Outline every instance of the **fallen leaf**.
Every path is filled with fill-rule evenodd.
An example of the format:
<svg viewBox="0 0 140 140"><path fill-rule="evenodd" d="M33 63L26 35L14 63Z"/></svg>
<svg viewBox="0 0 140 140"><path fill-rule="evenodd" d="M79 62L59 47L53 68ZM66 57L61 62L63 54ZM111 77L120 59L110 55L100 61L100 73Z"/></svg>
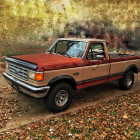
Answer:
<svg viewBox="0 0 140 140"><path fill-rule="evenodd" d="M78 139L79 135L80 134L75 134L75 138L76 136Z"/></svg>
<svg viewBox="0 0 140 140"><path fill-rule="evenodd" d="M128 109L131 109L131 106L129 106Z"/></svg>
<svg viewBox="0 0 140 140"><path fill-rule="evenodd" d="M131 138L129 137L132 135L128 134L126 136L127 138Z"/></svg>
<svg viewBox="0 0 140 140"><path fill-rule="evenodd" d="M128 119L127 114L128 113L124 113L123 118Z"/></svg>
<svg viewBox="0 0 140 140"><path fill-rule="evenodd" d="M31 127L31 129L33 129L37 128L37 125L36 124L32 124Z"/></svg>
<svg viewBox="0 0 140 140"><path fill-rule="evenodd" d="M82 140L83 138L83 134L81 132L79 135L79 140Z"/></svg>
<svg viewBox="0 0 140 140"><path fill-rule="evenodd" d="M51 135L50 132L47 131L46 134L46 136L50 136Z"/></svg>

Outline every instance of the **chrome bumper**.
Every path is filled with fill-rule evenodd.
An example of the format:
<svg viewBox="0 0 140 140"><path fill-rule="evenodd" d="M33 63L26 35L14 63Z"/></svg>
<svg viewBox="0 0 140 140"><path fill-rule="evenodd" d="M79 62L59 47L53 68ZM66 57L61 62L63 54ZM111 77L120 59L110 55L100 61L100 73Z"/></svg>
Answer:
<svg viewBox="0 0 140 140"><path fill-rule="evenodd" d="M16 90L20 92L22 92L26 94L36 98L40 98L45 97L48 92L50 88L50 86L38 87L28 84L18 79L13 77L7 73L5 72L4 71L3 76L10 85Z"/></svg>

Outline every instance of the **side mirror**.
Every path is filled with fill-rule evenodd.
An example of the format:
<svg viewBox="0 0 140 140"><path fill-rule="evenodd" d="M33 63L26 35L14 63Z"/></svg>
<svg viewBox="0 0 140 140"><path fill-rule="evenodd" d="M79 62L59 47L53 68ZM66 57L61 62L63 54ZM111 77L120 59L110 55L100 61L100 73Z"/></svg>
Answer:
<svg viewBox="0 0 140 140"><path fill-rule="evenodd" d="M96 59L100 60L104 60L104 55L98 55L97 54Z"/></svg>

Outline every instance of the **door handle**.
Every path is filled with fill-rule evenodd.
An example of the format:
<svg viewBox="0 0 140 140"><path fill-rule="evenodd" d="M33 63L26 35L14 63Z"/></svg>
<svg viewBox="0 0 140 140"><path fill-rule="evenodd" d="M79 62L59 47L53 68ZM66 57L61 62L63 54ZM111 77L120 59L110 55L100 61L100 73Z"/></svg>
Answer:
<svg viewBox="0 0 140 140"><path fill-rule="evenodd" d="M92 60L93 64L94 63L98 61L101 63L101 61L99 60L95 61L97 60Z"/></svg>
<svg viewBox="0 0 140 140"><path fill-rule="evenodd" d="M97 67L98 68L98 67L101 63L101 60L99 64L98 65L98 66L93 68L94 71Z"/></svg>
<svg viewBox="0 0 140 140"><path fill-rule="evenodd" d="M91 61L94 63L97 61L93 60Z"/></svg>

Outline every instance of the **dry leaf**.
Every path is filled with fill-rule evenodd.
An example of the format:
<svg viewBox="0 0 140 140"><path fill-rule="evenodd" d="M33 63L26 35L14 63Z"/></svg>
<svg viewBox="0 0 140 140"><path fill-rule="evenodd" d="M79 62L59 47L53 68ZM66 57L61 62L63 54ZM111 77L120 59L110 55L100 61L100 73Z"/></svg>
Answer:
<svg viewBox="0 0 140 140"><path fill-rule="evenodd" d="M46 140L50 140L50 139L46 134L45 139Z"/></svg>
<svg viewBox="0 0 140 140"><path fill-rule="evenodd" d="M32 124L31 127L31 129L33 129L37 128L37 125L36 124Z"/></svg>
<svg viewBox="0 0 140 140"><path fill-rule="evenodd" d="M124 113L123 118L128 119L127 114L128 113Z"/></svg>
<svg viewBox="0 0 140 140"><path fill-rule="evenodd" d="M80 134L75 134L75 138L76 136L78 139L79 135Z"/></svg>
<svg viewBox="0 0 140 140"><path fill-rule="evenodd" d="M79 140L82 140L83 138L83 134L81 132L79 135Z"/></svg>
<svg viewBox="0 0 140 140"><path fill-rule="evenodd" d="M129 106L128 109L131 109L131 106Z"/></svg>
<svg viewBox="0 0 140 140"><path fill-rule="evenodd" d="M50 136L51 135L49 131L47 131L46 134L46 136Z"/></svg>
<svg viewBox="0 0 140 140"><path fill-rule="evenodd" d="M132 135L128 134L126 136L127 138L131 138L129 137Z"/></svg>

